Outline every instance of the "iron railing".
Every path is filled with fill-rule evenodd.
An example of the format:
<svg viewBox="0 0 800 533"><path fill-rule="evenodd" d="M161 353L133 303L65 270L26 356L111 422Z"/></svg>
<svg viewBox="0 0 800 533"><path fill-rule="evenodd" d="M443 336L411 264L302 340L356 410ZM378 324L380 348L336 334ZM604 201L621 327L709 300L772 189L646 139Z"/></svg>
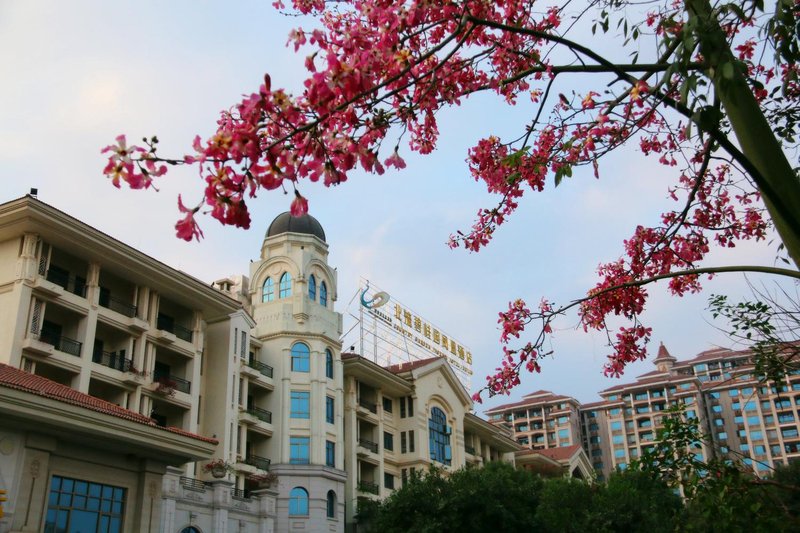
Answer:
<svg viewBox="0 0 800 533"><path fill-rule="evenodd" d="M109 352L101 350L95 350L93 354L93 362L97 363L110 368L125 372L130 371L133 365L133 361L124 357L124 354L115 352Z"/></svg>
<svg viewBox="0 0 800 533"><path fill-rule="evenodd" d="M82 344L81 342L71 339L67 337L43 330L38 335L40 341L53 345L55 349L76 356L80 356Z"/></svg>
<svg viewBox="0 0 800 533"><path fill-rule="evenodd" d="M475 448L472 446L465 446L465 451L470 454L475 455Z"/></svg>
<svg viewBox="0 0 800 533"><path fill-rule="evenodd" d="M260 408L251 406L247 408L246 412L264 422L272 424L272 414L270 411Z"/></svg>
<svg viewBox="0 0 800 533"><path fill-rule="evenodd" d="M129 303L113 296L103 291L101 291L99 299L99 305L117 312L124 315L132 318L136 316L137 312L137 306Z"/></svg>
<svg viewBox="0 0 800 533"><path fill-rule="evenodd" d="M363 399L359 399L359 405L364 408L375 414L377 414L377 406L376 404Z"/></svg>
<svg viewBox="0 0 800 533"><path fill-rule="evenodd" d="M258 371L263 375L269 378L273 378L273 367L264 363L254 359L250 359L247 363L248 366Z"/></svg>
<svg viewBox="0 0 800 533"><path fill-rule="evenodd" d="M208 484L204 481L192 478L181 476L180 479L181 485L185 488L192 490L204 492Z"/></svg>
<svg viewBox="0 0 800 533"><path fill-rule="evenodd" d="M79 296L85 297L86 293L86 283L84 279L70 274L59 269L54 269L50 268L47 273L46 280L62 287L65 290Z"/></svg>
<svg viewBox="0 0 800 533"><path fill-rule="evenodd" d="M363 481L358 481L358 490L362 492L370 493L375 495L379 495L379 487L376 483Z"/></svg>
<svg viewBox="0 0 800 533"><path fill-rule="evenodd" d="M365 439L361 438L363 439L359 439L359 445L369 450L373 453L378 453L378 444L369 440Z"/></svg>
<svg viewBox="0 0 800 533"><path fill-rule="evenodd" d="M162 384L162 386L171 388L178 391L186 393L190 393L191 387L191 382L173 375L169 375L157 373L154 373L154 377L153 382Z"/></svg>
<svg viewBox="0 0 800 533"><path fill-rule="evenodd" d="M231 494L233 498L241 500L246 500L250 498L250 491L246 489L241 489L231 488Z"/></svg>
<svg viewBox="0 0 800 533"><path fill-rule="evenodd" d="M188 342L192 342L193 334L192 330L180 325L174 323L173 319L165 315L159 314L157 320L157 329L173 333L177 337Z"/></svg>
<svg viewBox="0 0 800 533"><path fill-rule="evenodd" d="M255 467L261 470L268 471L270 466L271 461L270 459L251 454L245 458L244 463Z"/></svg>

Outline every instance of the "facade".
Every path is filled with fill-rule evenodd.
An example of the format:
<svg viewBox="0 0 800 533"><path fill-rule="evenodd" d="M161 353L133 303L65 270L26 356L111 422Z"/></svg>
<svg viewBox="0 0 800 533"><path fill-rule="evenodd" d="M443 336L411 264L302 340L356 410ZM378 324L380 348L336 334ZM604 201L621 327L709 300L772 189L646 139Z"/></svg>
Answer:
<svg viewBox="0 0 800 533"><path fill-rule="evenodd" d="M436 462L450 468L504 458L517 446L507 433L471 414L471 400L444 359L426 361L422 366L382 368L359 357L341 358L342 317L333 307L337 297L337 272L327 263L328 249L323 228L313 217L278 216L268 228L258 259L251 262L249 274L220 279L210 285L178 271L29 196L0 205L0 367L35 383L25 394L35 395L54 388L81 401L54 400L63 415L57 422L5 424L18 418L0 384L0 484L9 493L8 513L0 521L0 531L39 531L52 510L43 498L64 480L123 489L122 512L110 531L218 532L341 531L357 528L354 519L359 498L385 497L412 471ZM100 414L80 411L95 401L119 416L103 427ZM144 427L148 440L128 430L132 423ZM38 500L19 496L31 487ZM26 458L38 456L37 470ZM147 524L135 521L147 514Z"/></svg>
<svg viewBox="0 0 800 533"><path fill-rule="evenodd" d="M514 461L514 451L519 449L507 431L502 431L471 413L472 403L471 398L446 360L438 357L384 368L369 360L354 354L345 354L342 358L344 367L345 467L348 473L345 495L348 531L355 531L357 527L357 505L361 499L384 499L416 472L424 472L432 465L451 471L469 465L481 465L490 460Z"/></svg>
<svg viewBox="0 0 800 533"><path fill-rule="evenodd" d="M617 385L601 392L602 401L577 406L580 417L579 427L572 435L573 442L581 442L598 477L606 477L616 468L623 469L656 442L657 431L661 427L663 411L675 405L682 405L687 416L697 419L700 429L711 437L711 441L702 443L692 451L700 458L725 457L740 462L760 476L766 475L777 466L800 459L800 418L797 413L800 402L800 370L791 371L781 383L759 381L754 374L754 367L750 352L715 349L706 351L689 360L677 361L662 344L654 361L656 369L637 378L634 382ZM523 410L537 407L526 397L523 401L498 407L487 412L493 423L502 424L514 430L516 440L531 438L530 428L524 425L534 419L523 417ZM538 444L531 441L530 448Z"/></svg>

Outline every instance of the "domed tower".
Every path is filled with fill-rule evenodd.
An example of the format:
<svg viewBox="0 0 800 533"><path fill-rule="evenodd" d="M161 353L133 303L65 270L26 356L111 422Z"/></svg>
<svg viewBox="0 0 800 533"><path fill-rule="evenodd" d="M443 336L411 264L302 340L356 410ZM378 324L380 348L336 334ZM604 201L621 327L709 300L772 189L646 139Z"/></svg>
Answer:
<svg viewBox="0 0 800 533"><path fill-rule="evenodd" d="M255 327L251 333L259 352L259 358L273 368L274 390L259 400L272 413L274 433L259 443L271 459L270 471L279 475L276 530L283 531L302 526L304 530L329 530L332 521L337 521L344 529L344 487L345 483L342 416L343 397L340 335L342 331L342 315L333 310L337 295L336 271L327 264L328 247L322 225L312 216L293 217L287 212L276 217L268 228L262 247L260 259L250 265L250 298Z"/></svg>

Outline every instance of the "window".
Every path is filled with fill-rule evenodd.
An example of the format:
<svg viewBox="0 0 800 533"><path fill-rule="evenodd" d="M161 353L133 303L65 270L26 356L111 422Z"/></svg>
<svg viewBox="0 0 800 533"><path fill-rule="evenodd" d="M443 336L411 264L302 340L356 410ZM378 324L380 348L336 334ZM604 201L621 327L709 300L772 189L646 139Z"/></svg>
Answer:
<svg viewBox="0 0 800 533"><path fill-rule="evenodd" d="M410 430L408 433L409 441L409 451L412 453L416 452L415 451L415 439L414 430Z"/></svg>
<svg viewBox="0 0 800 533"><path fill-rule="evenodd" d="M392 413L393 409L393 401L392 399L387 397L383 397L382 400L383 408L384 412L388 413Z"/></svg>
<svg viewBox="0 0 800 533"><path fill-rule="evenodd" d="M306 419L310 418L310 392L306 391L296 391L292 390L290 394L291 401L290 406L290 418Z"/></svg>
<svg viewBox="0 0 800 533"><path fill-rule="evenodd" d="M558 431L558 435L559 439L565 439L569 438L569 430L567 429L561 429Z"/></svg>
<svg viewBox="0 0 800 533"><path fill-rule="evenodd" d="M290 464L309 464L309 444L310 440L309 437L290 437Z"/></svg>
<svg viewBox="0 0 800 533"><path fill-rule="evenodd" d="M414 416L414 412L413 397L410 396L406 398L408 403L407 408L408 417L412 417Z"/></svg>
<svg viewBox="0 0 800 533"><path fill-rule="evenodd" d="M730 397L736 397L739 395L739 391L736 389L732 389L728 391Z"/></svg>
<svg viewBox="0 0 800 533"><path fill-rule="evenodd" d="M308 296L310 300L315 301L316 299L316 280L313 274L309 276L308 287Z"/></svg>
<svg viewBox="0 0 800 533"><path fill-rule="evenodd" d="M614 437L613 435L612 442L615 444L622 444L624 441L624 436L622 435L615 435Z"/></svg>
<svg viewBox="0 0 800 533"><path fill-rule="evenodd" d="M384 449L385 449L389 451L393 451L393 434L388 432L384 432Z"/></svg>
<svg viewBox="0 0 800 533"><path fill-rule="evenodd" d="M327 494L327 506L326 504L327 513L326 514L328 518L336 518L336 495L333 490L329 490Z"/></svg>
<svg viewBox="0 0 800 533"><path fill-rule="evenodd" d="M52 476L49 501L44 531L48 532L65 531L101 531L115 533L121 532L125 501L125 489L108 485L58 476Z"/></svg>
<svg viewBox="0 0 800 533"><path fill-rule="evenodd" d="M292 280L291 276L288 272L284 272L280 278L279 287L279 298L286 298L291 296L292 284Z"/></svg>
<svg viewBox="0 0 800 533"><path fill-rule="evenodd" d="M624 458L625 456L625 450L623 449L618 449L614 451L614 454L615 458Z"/></svg>
<svg viewBox="0 0 800 533"><path fill-rule="evenodd" d="M295 487L290 491L289 500L289 516L308 516L308 493L303 487Z"/></svg>
<svg viewBox="0 0 800 533"><path fill-rule="evenodd" d="M325 366L326 374L326 378L332 379L334 377L333 372L333 355L330 349L326 349L325 351L326 361L326 368Z"/></svg>
<svg viewBox="0 0 800 533"><path fill-rule="evenodd" d="M320 298L319 302L321 306L326 307L327 307L327 299L328 295L326 283L323 280L320 284Z"/></svg>
<svg viewBox="0 0 800 533"><path fill-rule="evenodd" d="M326 422L332 424L334 423L335 418L335 407L334 398L327 396L326 399Z"/></svg>
<svg viewBox="0 0 800 533"><path fill-rule="evenodd" d="M622 423L619 421L615 421L611 423L611 429L614 430L621 430L622 428Z"/></svg>
<svg viewBox="0 0 800 533"><path fill-rule="evenodd" d="M401 453L407 453L407 441L406 432L401 432Z"/></svg>
<svg viewBox="0 0 800 533"><path fill-rule="evenodd" d="M390 489L394 490L394 477L392 474L388 473L384 473L384 487Z"/></svg>
<svg viewBox="0 0 800 533"><path fill-rule="evenodd" d="M403 418L409 417L413 417L413 397L410 396L406 397L400 397L400 417Z"/></svg>
<svg viewBox="0 0 800 533"><path fill-rule="evenodd" d="M303 343L298 343L293 344L291 351L291 370L297 372L310 372L310 351L308 346Z"/></svg>
<svg viewBox="0 0 800 533"><path fill-rule="evenodd" d="M274 282L269 276L264 282L262 286L262 302L269 302L273 301L275 296L274 287Z"/></svg>
<svg viewBox="0 0 800 533"><path fill-rule="evenodd" d="M429 443L430 459L446 465L451 465L451 457L450 436L451 430L447 425L445 413L436 406L431 409L431 416L429 420Z"/></svg>
<svg viewBox="0 0 800 533"><path fill-rule="evenodd" d="M326 465L330 467L335 467L335 442L330 441L326 441Z"/></svg>

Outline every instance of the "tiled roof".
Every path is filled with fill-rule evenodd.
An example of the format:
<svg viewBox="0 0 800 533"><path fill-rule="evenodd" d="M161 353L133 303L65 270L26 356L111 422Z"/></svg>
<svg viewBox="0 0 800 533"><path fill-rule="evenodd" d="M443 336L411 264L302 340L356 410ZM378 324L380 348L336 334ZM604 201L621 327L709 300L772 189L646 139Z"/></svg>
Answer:
<svg viewBox="0 0 800 533"><path fill-rule="evenodd" d="M219 442L215 439L194 434L179 428L158 426L153 419L98 398L80 392L67 386L37 375L0 363L0 386L23 391L43 397L55 400L131 421L161 429L177 434L215 444Z"/></svg>
<svg viewBox="0 0 800 533"><path fill-rule="evenodd" d="M658 350L657 356L654 361L658 361L668 359L675 361L677 359L671 355L663 343L661 343Z"/></svg>
<svg viewBox="0 0 800 533"><path fill-rule="evenodd" d="M486 410L485 413L494 413L525 406L534 406L559 401L570 401L578 404L579 402L572 397L555 394L549 391L540 390L534 393L523 396L523 400L511 403L499 405L499 406Z"/></svg>
<svg viewBox="0 0 800 533"><path fill-rule="evenodd" d="M517 453L521 455L531 455L538 454L557 461L562 461L570 459L575 453L579 451L581 447L580 444L575 444L569 446L544 449L530 450L526 450Z"/></svg>

